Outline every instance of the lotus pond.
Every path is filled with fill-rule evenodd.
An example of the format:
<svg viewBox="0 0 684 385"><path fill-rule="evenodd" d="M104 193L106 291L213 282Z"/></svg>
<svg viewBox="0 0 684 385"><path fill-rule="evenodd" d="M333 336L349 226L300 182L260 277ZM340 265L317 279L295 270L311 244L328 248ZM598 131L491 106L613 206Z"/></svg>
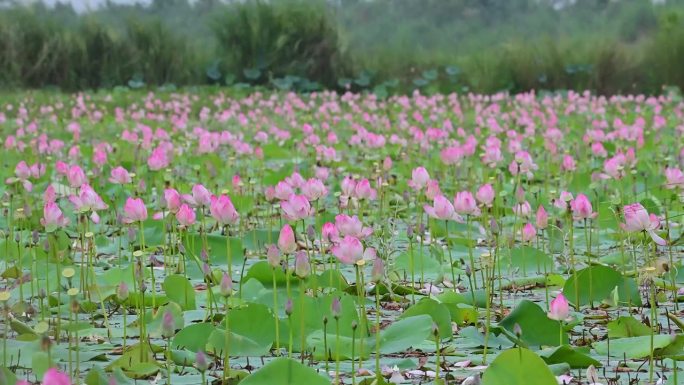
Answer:
<svg viewBox="0 0 684 385"><path fill-rule="evenodd" d="M684 173L684 103L677 95L600 97L589 93L399 96L381 99L365 94L224 93L218 90L145 93L121 90L70 95L38 92L4 96L0 103L1 169L0 261L1 347L0 384L360 384L484 384L488 385L621 384L679 384L678 359L684 357L684 314L678 301L684 298L684 271L681 267Z"/></svg>

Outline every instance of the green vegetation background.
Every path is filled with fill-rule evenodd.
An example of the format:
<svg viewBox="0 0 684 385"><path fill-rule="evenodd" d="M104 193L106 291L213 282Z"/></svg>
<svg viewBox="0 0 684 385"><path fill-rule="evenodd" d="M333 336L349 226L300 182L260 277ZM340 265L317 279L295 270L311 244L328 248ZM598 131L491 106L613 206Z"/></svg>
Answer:
<svg viewBox="0 0 684 385"><path fill-rule="evenodd" d="M56 87L68 91L127 86L135 88L154 86L170 87L211 84L269 87L305 91L327 88L337 89L370 90L382 95L419 89L425 92L475 91L480 92L576 89L603 93L660 93L664 85L684 88L684 0L672 0L656 5L649 0L433 0L295 0L224 2L216 0L200 0L191 5L184 0L156 0L148 7L112 4L82 15L63 5L51 10L40 5L28 7L0 0L0 88L11 89Z"/></svg>

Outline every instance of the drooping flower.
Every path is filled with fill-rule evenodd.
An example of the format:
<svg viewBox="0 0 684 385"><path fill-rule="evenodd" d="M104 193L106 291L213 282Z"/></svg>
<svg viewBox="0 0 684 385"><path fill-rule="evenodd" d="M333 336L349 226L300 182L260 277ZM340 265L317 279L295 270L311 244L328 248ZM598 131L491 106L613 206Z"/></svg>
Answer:
<svg viewBox="0 0 684 385"><path fill-rule="evenodd" d="M660 226L660 222L654 214L649 214L645 208L639 203L634 203L623 207L623 210L625 219L625 223L621 225L624 230L628 232L632 232L643 231L648 233L655 243L662 246L668 243L655 232Z"/></svg>

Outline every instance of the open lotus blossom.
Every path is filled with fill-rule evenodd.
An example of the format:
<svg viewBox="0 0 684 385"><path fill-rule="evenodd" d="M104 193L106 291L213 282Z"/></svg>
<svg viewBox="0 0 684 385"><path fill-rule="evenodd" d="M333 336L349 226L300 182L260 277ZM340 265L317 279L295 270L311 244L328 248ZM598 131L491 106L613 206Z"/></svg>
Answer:
<svg viewBox="0 0 684 385"><path fill-rule="evenodd" d="M453 205L448 199L443 196L439 195L434 198L432 206L426 205L423 206L425 212L431 217L436 219L445 220L451 220L459 222L463 222L462 217L456 213Z"/></svg>
<svg viewBox="0 0 684 385"><path fill-rule="evenodd" d="M129 197L126 201L124 205L124 217L123 221L128 224L136 222L140 222L146 220L148 216L147 209L142 199Z"/></svg>
<svg viewBox="0 0 684 385"><path fill-rule="evenodd" d="M335 243L339 241L339 232L335 224L330 222L326 222L322 227L321 233L322 241L329 244L331 243Z"/></svg>
<svg viewBox="0 0 684 385"><path fill-rule="evenodd" d="M430 181L430 177L427 171L424 167L418 167L412 170L412 177L410 181L409 179L408 185L415 190L419 191L426 187L429 181Z"/></svg>
<svg viewBox="0 0 684 385"><path fill-rule="evenodd" d="M296 195L292 194L287 200L281 202L280 206L282 211L283 217L290 221L295 221L303 219L308 217L314 214L309 201L305 196L301 195Z"/></svg>
<svg viewBox="0 0 684 385"><path fill-rule="evenodd" d="M567 191L561 191L559 198L553 200L553 205L559 209L564 210L568 209L567 208L569 203L574 199L573 194Z"/></svg>
<svg viewBox="0 0 684 385"><path fill-rule="evenodd" d="M461 215L467 215L476 216L480 215L480 210L477 206L476 201L472 194L468 191L462 191L457 193L454 199L454 208L457 213Z"/></svg>
<svg viewBox="0 0 684 385"><path fill-rule="evenodd" d="M5 183L10 184L16 182L21 183L23 187L26 191L31 192L33 188L33 185L29 179L32 176L31 169L26 163L25 161L20 161L15 168L15 178L7 178Z"/></svg>
<svg viewBox="0 0 684 385"><path fill-rule="evenodd" d="M356 215L352 216L351 217L345 214L340 214L335 217L335 226L341 236L345 236L350 235L358 238L363 239L367 237L373 233L373 229L369 227L364 227L362 223Z"/></svg>
<svg viewBox="0 0 684 385"><path fill-rule="evenodd" d="M315 178L311 178L304 183L301 188L302 194L310 201L315 201L327 195L328 191L327 189L321 180Z"/></svg>
<svg viewBox="0 0 684 385"><path fill-rule="evenodd" d="M211 197L210 210L211 216L219 223L223 225L232 225L236 223L239 219L239 215L236 210L230 198L226 195L222 194L222 195L218 197L214 196Z"/></svg>
<svg viewBox="0 0 684 385"><path fill-rule="evenodd" d="M666 182L665 187L668 189L673 189L677 188L682 189L684 188L684 173L678 168L666 168L664 173L666 178Z"/></svg>
<svg viewBox="0 0 684 385"><path fill-rule="evenodd" d="M274 197L282 201L289 199L289 197L293 195L294 191L291 185L284 181L279 181L275 187L274 192Z"/></svg>
<svg viewBox="0 0 684 385"><path fill-rule="evenodd" d="M332 248L333 255L339 259L344 264L355 264L362 260L373 260L376 256L375 249L369 248L364 249L363 245L358 238L351 236L345 236L341 241Z"/></svg>
<svg viewBox="0 0 684 385"><path fill-rule="evenodd" d="M57 204L53 202L48 202L44 205L43 212L43 217L40 221L45 228L47 232L54 232L56 229L66 227L69 223L68 218L65 218L61 210Z"/></svg>
<svg viewBox="0 0 684 385"><path fill-rule="evenodd" d="M211 198L212 194L201 184L195 184L192 189L192 194L183 196L184 200L189 203L195 207L208 207L211 202Z"/></svg>
<svg viewBox="0 0 684 385"><path fill-rule="evenodd" d="M576 198L570 202L570 206L572 211L573 217L575 220L586 219L592 219L596 217L597 213L593 212L592 206L588 198L583 194L579 194Z"/></svg>
<svg viewBox="0 0 684 385"><path fill-rule="evenodd" d="M563 294L564 293L559 293L557 297L552 300L549 306L549 311L547 314L548 318L558 321L566 321L570 318L570 314L569 303Z"/></svg>
<svg viewBox="0 0 684 385"><path fill-rule="evenodd" d="M634 203L623 207L623 210L625 219L625 223L620 225L626 232L636 232L640 231L647 232L656 244L661 245L665 245L668 243L655 232L660 226L660 220L653 214L649 214L645 208L639 203Z"/></svg>
<svg viewBox="0 0 684 385"><path fill-rule="evenodd" d="M112 183L121 184L127 184L132 182L132 179L128 171L123 167L119 166L111 170L109 181Z"/></svg>

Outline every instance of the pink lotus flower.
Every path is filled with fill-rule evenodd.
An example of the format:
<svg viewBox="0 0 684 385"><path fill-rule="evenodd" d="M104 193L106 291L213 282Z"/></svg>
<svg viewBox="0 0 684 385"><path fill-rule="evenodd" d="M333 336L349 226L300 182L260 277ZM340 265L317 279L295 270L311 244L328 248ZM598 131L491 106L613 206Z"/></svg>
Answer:
<svg viewBox="0 0 684 385"><path fill-rule="evenodd" d="M430 177L427 171L424 167L418 167L412 170L412 179L408 183L409 186L415 190L419 191L426 187L428 182L430 181Z"/></svg>
<svg viewBox="0 0 684 385"><path fill-rule="evenodd" d="M574 160L572 156L568 155L564 155L562 162L562 169L565 171L575 171L576 167L575 161Z"/></svg>
<svg viewBox="0 0 684 385"><path fill-rule="evenodd" d="M570 202L571 209L575 220L584 219L591 219L596 217L597 213L593 212L593 209L591 203L587 197L583 194L578 194L577 198L576 198Z"/></svg>
<svg viewBox="0 0 684 385"><path fill-rule="evenodd" d="M177 213L176 214L176 219L178 220L179 224L186 227L190 227L194 224L196 220L196 216L195 211L191 207L186 204L182 204Z"/></svg>
<svg viewBox="0 0 684 385"><path fill-rule="evenodd" d="M182 198L178 191L174 189L164 189L164 200L167 208L171 213L175 213L179 210L182 203Z"/></svg>
<svg viewBox="0 0 684 385"><path fill-rule="evenodd" d="M560 194L559 199L554 200L553 202L554 206L562 210L566 209L569 202L570 202L574 199L573 194L567 191L562 191Z"/></svg>
<svg viewBox="0 0 684 385"><path fill-rule="evenodd" d="M295 256L295 274L300 278L306 278L311 272L311 266L308 259L306 251L302 250L297 252Z"/></svg>
<svg viewBox="0 0 684 385"><path fill-rule="evenodd" d="M119 166L111 170L109 181L112 183L121 184L126 184L131 183L132 179L128 171L124 167Z"/></svg>
<svg viewBox="0 0 684 385"><path fill-rule="evenodd" d="M476 216L480 215L480 211L475 200L475 199L469 191L462 191L457 193L454 199L454 208L457 213L463 215L472 215Z"/></svg>
<svg viewBox="0 0 684 385"><path fill-rule="evenodd" d="M295 251L297 247L295 240L294 232L292 228L289 224L285 224L281 229L278 240L278 247L283 254L291 253Z"/></svg>
<svg viewBox="0 0 684 385"><path fill-rule="evenodd" d="M645 208L639 203L635 203L623 207L623 210L626 223L620 225L626 232L632 232L643 231L648 233L655 243L662 246L668 243L655 232L660 226L660 222L654 214L649 214Z"/></svg>
<svg viewBox="0 0 684 385"><path fill-rule="evenodd" d="M44 202L46 203L51 202L55 202L56 200L56 193L54 188L52 185L48 185L43 195Z"/></svg>
<svg viewBox="0 0 684 385"><path fill-rule="evenodd" d="M15 175L18 179L22 180L26 180L30 178L31 176L31 170L30 168L25 161L22 160L16 165L15 170Z"/></svg>
<svg viewBox="0 0 684 385"><path fill-rule="evenodd" d="M337 228L334 224L330 222L326 222L322 227L322 231L321 235L324 242L333 243L338 242L339 238L339 233Z"/></svg>
<svg viewBox="0 0 684 385"><path fill-rule="evenodd" d="M236 223L239 219L239 215L235 209L230 198L226 195L221 195L220 197L212 196L210 206L210 212L213 218L219 223L223 225L232 225Z"/></svg>
<svg viewBox="0 0 684 385"><path fill-rule="evenodd" d="M368 179L363 179L357 183L354 190L354 195L359 199L374 200L377 194L376 190L371 187Z"/></svg>
<svg viewBox="0 0 684 385"><path fill-rule="evenodd" d="M313 213L310 204L308 200L305 196L301 195L296 195L292 194L288 200L281 202L281 208L283 215L287 220L291 221L295 221L309 217Z"/></svg>
<svg viewBox="0 0 684 385"><path fill-rule="evenodd" d="M388 171L392 168L393 163L391 157L387 156L383 161L383 170Z"/></svg>
<svg viewBox="0 0 684 385"><path fill-rule="evenodd" d="M267 248L267 260L270 266L274 268L275 268L279 267L281 262L280 255L280 251L276 245L271 244Z"/></svg>
<svg viewBox="0 0 684 385"><path fill-rule="evenodd" d="M72 385L69 377L67 374L63 373L58 370L54 368L49 368L45 373L42 380L42 385Z"/></svg>
<svg viewBox="0 0 684 385"><path fill-rule="evenodd" d="M294 191L291 185L290 185L284 181L280 181L280 183L279 181L275 187L274 196L274 197L282 201L289 199L289 197L293 195Z"/></svg>
<svg viewBox="0 0 684 385"><path fill-rule="evenodd" d="M53 232L59 228L65 227L69 224L69 220L63 216L63 214L61 210L57 204L53 202L47 202L44 206L43 213L43 217L40 221L45 228L47 232Z"/></svg>
<svg viewBox="0 0 684 385"><path fill-rule="evenodd" d="M536 226L540 229L544 229L549 226L548 225L548 215L543 205L540 205L536 213Z"/></svg>
<svg viewBox="0 0 684 385"><path fill-rule="evenodd" d="M91 211L104 210L108 208L99 195L93 190L91 186L87 184L83 184L80 188L79 195L72 195L68 198L72 203L77 211L84 212Z"/></svg>
<svg viewBox="0 0 684 385"><path fill-rule="evenodd" d="M72 188L78 188L83 184L87 183L87 179L82 169L77 165L73 165L68 169L67 174L67 178L69 183Z"/></svg>
<svg viewBox="0 0 684 385"><path fill-rule="evenodd" d="M524 201L524 202L515 204L512 209L515 215L522 217L526 217L530 216L532 210L530 205L528 201Z"/></svg>
<svg viewBox="0 0 684 385"><path fill-rule="evenodd" d="M368 237L373 232L372 228L368 227L364 227L362 223L355 214L351 217L345 214L340 214L335 217L335 226L341 235L345 236L349 235L361 239Z"/></svg>
<svg viewBox="0 0 684 385"><path fill-rule="evenodd" d="M328 191L327 189L321 180L315 178L311 178L306 183L305 182L301 188L303 195L310 201L315 201L327 195Z"/></svg>
<svg viewBox="0 0 684 385"><path fill-rule="evenodd" d="M568 320L570 315L569 304L567 300L561 292L556 298L551 301L550 306L550 310L547 314L548 318L558 321L564 321Z"/></svg>
<svg viewBox="0 0 684 385"><path fill-rule="evenodd" d="M160 145L153 150L148 159L147 162L149 169L155 171L168 167L170 161L167 155L166 149Z"/></svg>
<svg viewBox="0 0 684 385"><path fill-rule="evenodd" d="M355 180L349 176L346 176L341 183L341 187L342 195L347 197L351 197L354 196L356 185L357 184Z"/></svg>
<svg viewBox="0 0 684 385"><path fill-rule="evenodd" d="M129 197L125 203L124 208L124 217L123 222L128 224L136 222L140 222L146 220L148 216L147 209L142 199Z"/></svg>
<svg viewBox="0 0 684 385"><path fill-rule="evenodd" d="M436 180L430 180L427 184L427 185L425 193L426 198L433 201L436 196L443 195L441 191L439 186L439 182Z"/></svg>
<svg viewBox="0 0 684 385"><path fill-rule="evenodd" d="M195 184L192 189L192 195L184 197L186 201L196 207L205 207L209 206L211 202L211 198L212 194L201 184Z"/></svg>
<svg viewBox="0 0 684 385"><path fill-rule="evenodd" d="M361 242L358 238L351 236L345 236L343 240L332 248L332 252L334 256L338 258L342 263L347 264L354 264L359 260L363 259L364 250L363 246Z"/></svg>
<svg viewBox="0 0 684 385"><path fill-rule="evenodd" d="M285 178L285 182L294 188L300 188L304 185L305 181L303 177L297 172L296 171L291 174L291 176Z"/></svg>
<svg viewBox="0 0 684 385"><path fill-rule="evenodd" d="M533 240L536 235L536 230L534 226L530 223L528 223L522 228L521 232L522 236L522 241L525 242L529 242Z"/></svg>
<svg viewBox="0 0 684 385"><path fill-rule="evenodd" d="M664 173L667 181L665 186L667 189L684 188L684 173L678 168L666 168Z"/></svg>
<svg viewBox="0 0 684 385"><path fill-rule="evenodd" d="M476 198L483 206L491 207L493 202L495 198L495 192L491 184L483 184L478 190L476 194Z"/></svg>
<svg viewBox="0 0 684 385"><path fill-rule="evenodd" d="M463 219L455 211L454 207L450 201L443 196L439 195L434 198L433 202L433 206L424 205L424 210L430 217L441 220L453 220L459 222L463 222Z"/></svg>

